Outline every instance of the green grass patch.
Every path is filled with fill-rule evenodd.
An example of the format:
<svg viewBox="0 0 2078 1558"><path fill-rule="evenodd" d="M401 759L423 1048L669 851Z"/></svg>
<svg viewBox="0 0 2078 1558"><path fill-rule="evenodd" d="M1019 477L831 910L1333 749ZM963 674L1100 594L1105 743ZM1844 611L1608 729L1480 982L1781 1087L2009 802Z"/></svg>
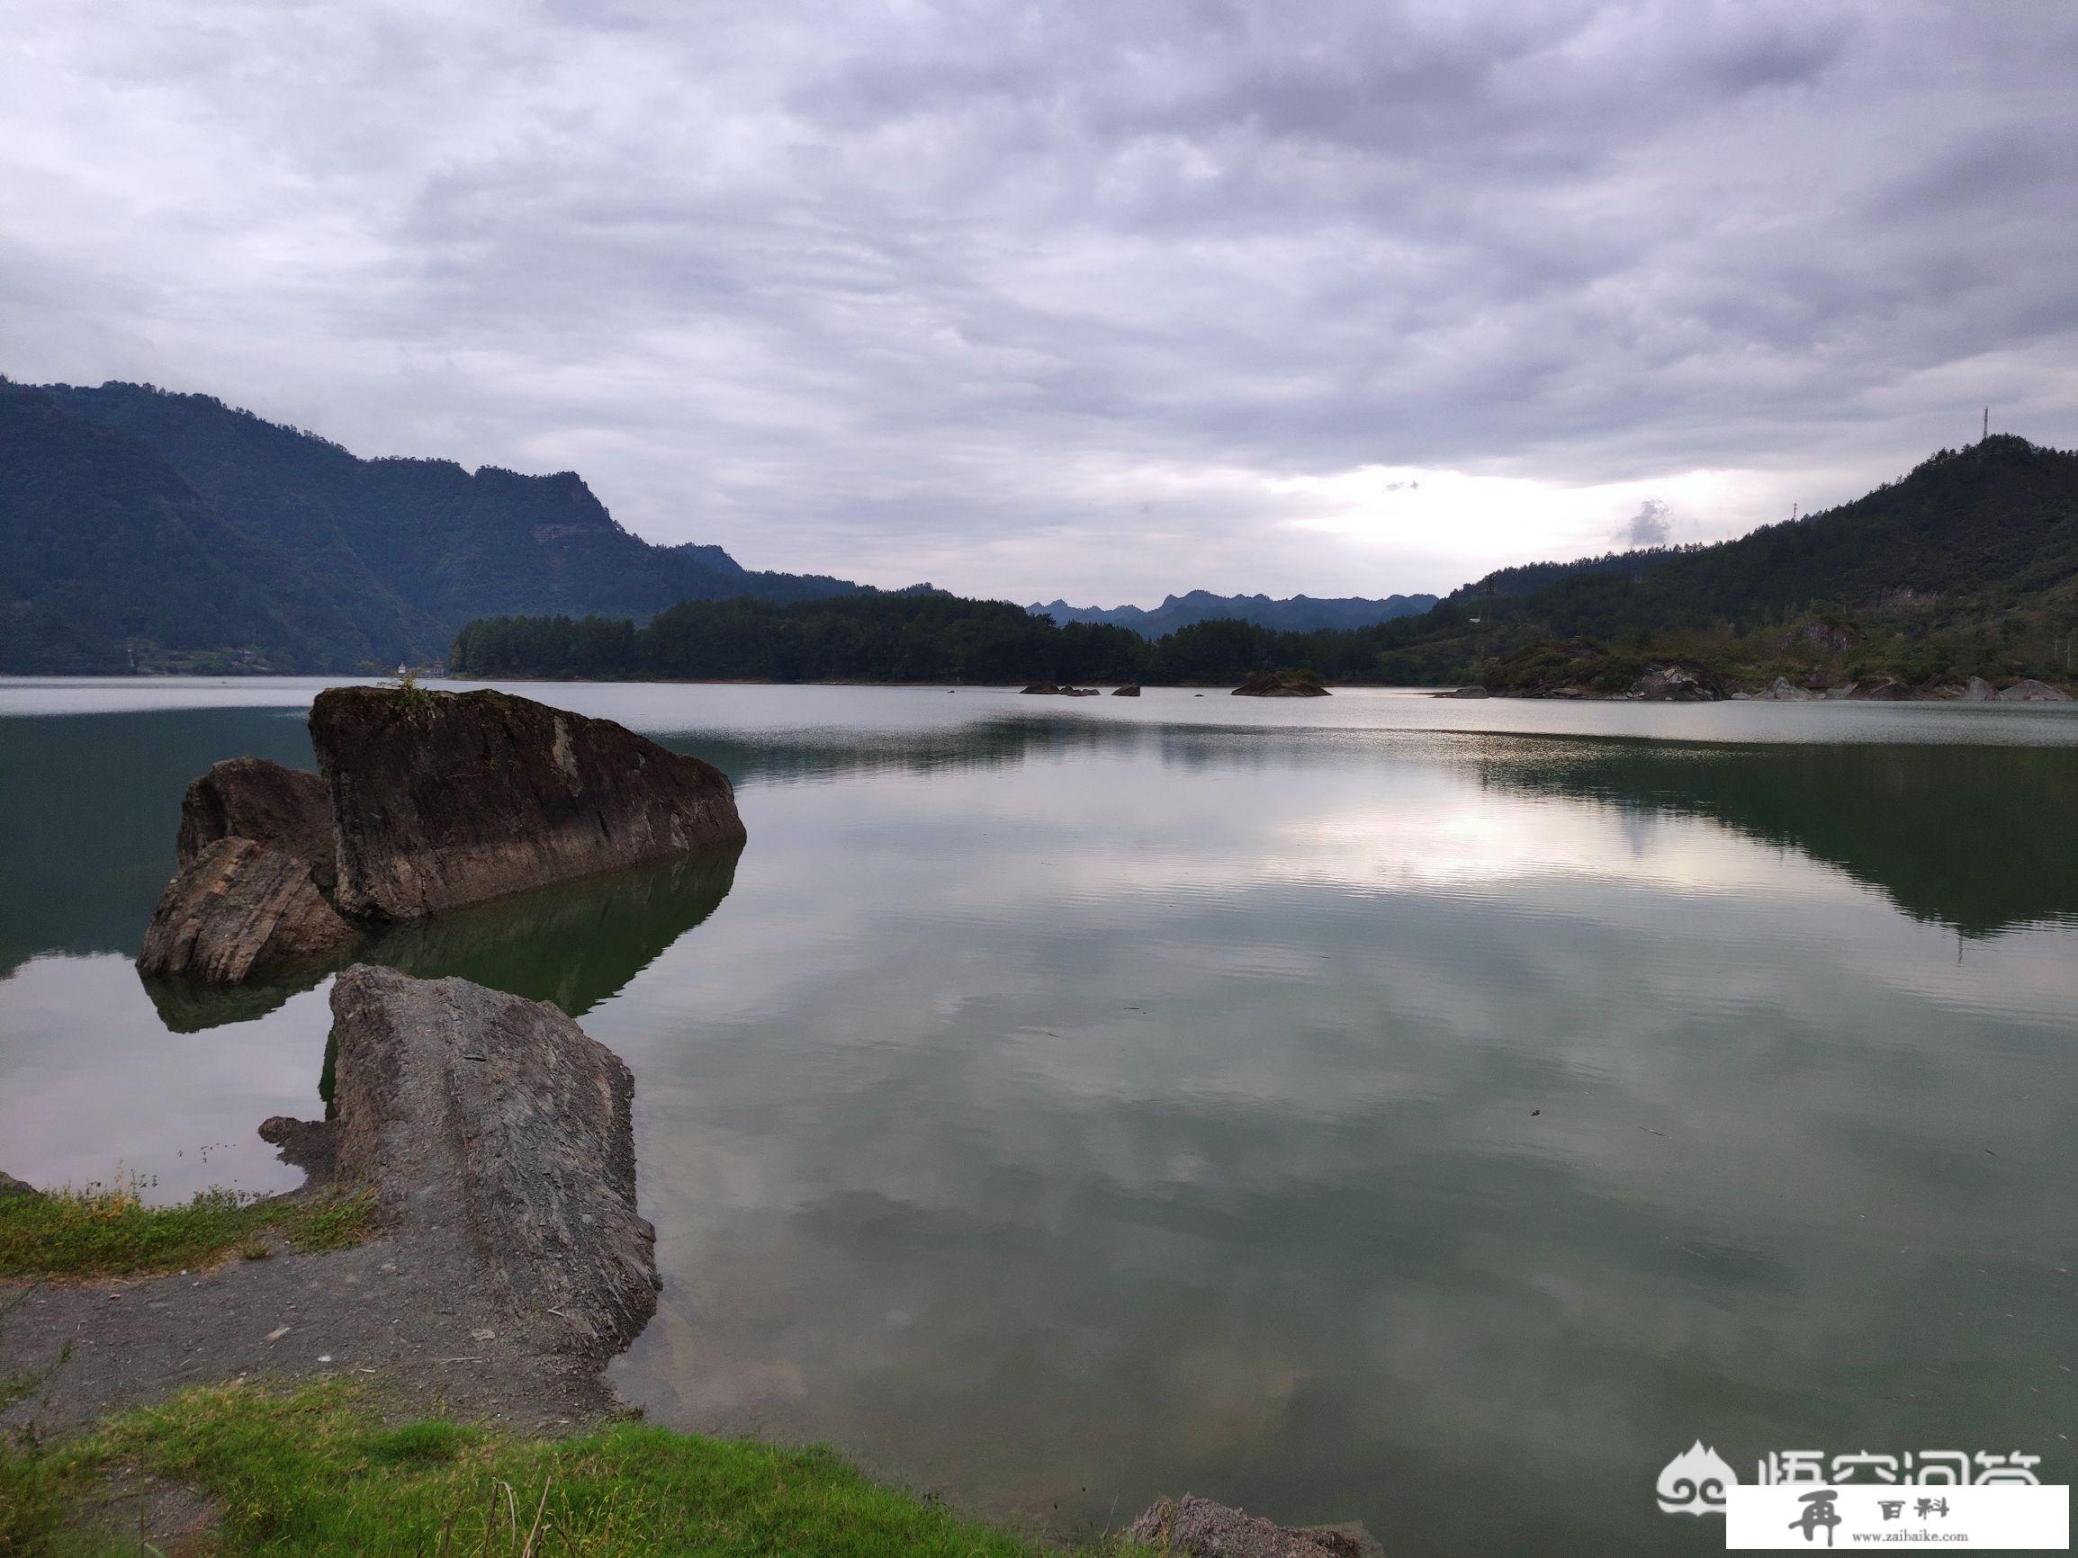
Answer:
<svg viewBox="0 0 2078 1558"><path fill-rule="evenodd" d="M357 1242L373 1228L374 1200L367 1193L262 1200L227 1190L204 1191L183 1205L146 1206L135 1181L115 1184L0 1198L0 1277L84 1277L167 1271L205 1264L232 1253L260 1259L272 1250L275 1237L303 1250L331 1250Z"/></svg>
<svg viewBox="0 0 2078 1558"><path fill-rule="evenodd" d="M932 1502L871 1481L835 1454L705 1438L629 1423L562 1440L534 1439L435 1420L385 1425L366 1390L333 1381L282 1395L243 1385L189 1390L162 1405L125 1414L84 1438L0 1458L0 1504L16 1494L18 1539L64 1549L55 1533L84 1531L102 1471L119 1465L178 1480L207 1494L221 1512L219 1542L226 1553L465 1554L536 1558L651 1554L742 1555L815 1554L841 1558L1016 1558L1052 1550L1004 1529L962 1518ZM1134 1550L1108 1541L1081 1552L1119 1554Z"/></svg>

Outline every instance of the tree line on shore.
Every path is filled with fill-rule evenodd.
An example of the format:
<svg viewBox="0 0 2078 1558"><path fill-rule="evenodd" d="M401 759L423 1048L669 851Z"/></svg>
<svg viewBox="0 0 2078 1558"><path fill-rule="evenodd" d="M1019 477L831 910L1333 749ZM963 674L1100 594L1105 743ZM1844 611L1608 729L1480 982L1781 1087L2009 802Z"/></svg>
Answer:
<svg viewBox="0 0 2078 1558"><path fill-rule="evenodd" d="M1008 685L1029 682L1229 685L1259 671L1285 666L1308 666L1332 681L1377 682L1391 679L1379 662L1388 622L1368 629L1281 632L1230 619L1191 625L1151 643L1122 627L1083 623L1060 624L1010 603L967 599L937 592L847 597L790 603L742 599L683 602L643 625L604 616L498 617L469 622L457 635L447 663L455 674L492 677L930 682Z"/></svg>
<svg viewBox="0 0 2078 1558"><path fill-rule="evenodd" d="M456 638L449 665L460 674L495 676L1018 683L1031 681L1230 685L1262 670L1304 666L1332 683L1397 685L1474 683L1509 691L1557 644L1590 682L1615 684L1648 659L1699 665L1725 685L1760 685L1780 676L1816 684L1881 677L1916 686L1966 678L2071 680L2078 647L2078 455L1995 434L1965 449L1939 451L1904 477L1850 503L1715 544L1668 547L1503 570L1459 589L1427 612L1354 628L1286 632L1235 619L1197 622L1150 642L1119 626L1055 620L1008 603L964 599L934 590L801 600L687 600L642 625L609 616L501 616L468 623Z"/></svg>

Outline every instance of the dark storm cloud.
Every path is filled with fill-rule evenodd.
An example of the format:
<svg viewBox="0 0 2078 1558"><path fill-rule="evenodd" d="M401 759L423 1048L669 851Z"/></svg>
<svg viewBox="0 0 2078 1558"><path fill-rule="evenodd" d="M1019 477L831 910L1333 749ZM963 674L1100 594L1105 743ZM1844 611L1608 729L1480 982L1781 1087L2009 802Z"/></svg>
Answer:
<svg viewBox="0 0 2078 1558"><path fill-rule="evenodd" d="M582 470L623 521L656 538L718 540L751 562L1013 594L1145 598L1171 586L1326 591L1444 588L1497 562L1606 546L1611 516L1666 493L1699 537L1845 496L1961 436L1986 398L2004 427L2073 443L2078 303L2066 273L2078 221L2078 12L1895 3L1260 5L1178 0L1109 5L302 5L196 2L34 11L0 45L0 370L25 378L133 377L209 389L362 448Z"/></svg>

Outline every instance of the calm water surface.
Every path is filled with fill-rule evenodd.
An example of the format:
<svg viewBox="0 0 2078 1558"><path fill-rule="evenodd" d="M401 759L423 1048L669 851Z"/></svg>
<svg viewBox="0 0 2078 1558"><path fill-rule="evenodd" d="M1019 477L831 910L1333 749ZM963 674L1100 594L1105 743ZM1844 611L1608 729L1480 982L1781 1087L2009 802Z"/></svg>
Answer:
<svg viewBox="0 0 2078 1558"><path fill-rule="evenodd" d="M498 904L384 941L376 956L557 1001L636 1070L641 1191L667 1284L658 1318L614 1372L623 1393L674 1425L835 1442L883 1473L1066 1535L1130 1516L1160 1492L1203 1491L1290 1521L1359 1518L1407 1554L1721 1551L1718 1525L1660 1515L1651 1499L1659 1466L1699 1436L1748 1476L1763 1451L2027 1450L2069 1483L2078 1386L2078 709L1876 705L1564 706L1365 693L1270 704L1175 692L1062 705L989 690L560 685L519 690L645 730L732 773L752 838L745 851ZM0 683L0 1168L43 1183L146 1174L165 1197L217 1182L270 1190L296 1181L252 1132L266 1114L317 1112L326 986L203 1002L142 987L127 961L167 874L181 787L212 760L246 751L309 764L301 712L319 683Z"/></svg>

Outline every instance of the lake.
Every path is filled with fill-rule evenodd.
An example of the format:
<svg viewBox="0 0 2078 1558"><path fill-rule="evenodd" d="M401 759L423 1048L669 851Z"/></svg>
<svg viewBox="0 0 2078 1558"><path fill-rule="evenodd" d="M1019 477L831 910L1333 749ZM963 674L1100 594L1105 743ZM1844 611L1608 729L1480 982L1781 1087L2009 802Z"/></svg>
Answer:
<svg viewBox="0 0 2078 1558"><path fill-rule="evenodd" d="M1768 1451L2025 1451L2070 1483L2078 1391L2078 708L1848 704L1665 706L1446 701L1380 690L1269 704L1175 690L1062 703L986 689L561 684L512 690L627 724L729 771L751 836L746 849L513 900L393 935L376 956L557 1001L635 1071L640 1192L666 1282L657 1319L612 1374L623 1395L674 1426L833 1442L877 1472L1064 1536L1128 1519L1160 1493L1201 1492L1289 1522L1362 1518L1395 1555L1722 1551L1721 1527L1654 1506L1659 1468L1699 1438L1749 1479ZM216 1183L272 1191L298 1182L253 1132L268 1114L317 1115L328 984L197 1001L146 991L128 962L170 867L181 789L213 760L247 752L310 765L302 712L321 682L0 682L0 1169L42 1184L143 1176L161 1199Z"/></svg>

